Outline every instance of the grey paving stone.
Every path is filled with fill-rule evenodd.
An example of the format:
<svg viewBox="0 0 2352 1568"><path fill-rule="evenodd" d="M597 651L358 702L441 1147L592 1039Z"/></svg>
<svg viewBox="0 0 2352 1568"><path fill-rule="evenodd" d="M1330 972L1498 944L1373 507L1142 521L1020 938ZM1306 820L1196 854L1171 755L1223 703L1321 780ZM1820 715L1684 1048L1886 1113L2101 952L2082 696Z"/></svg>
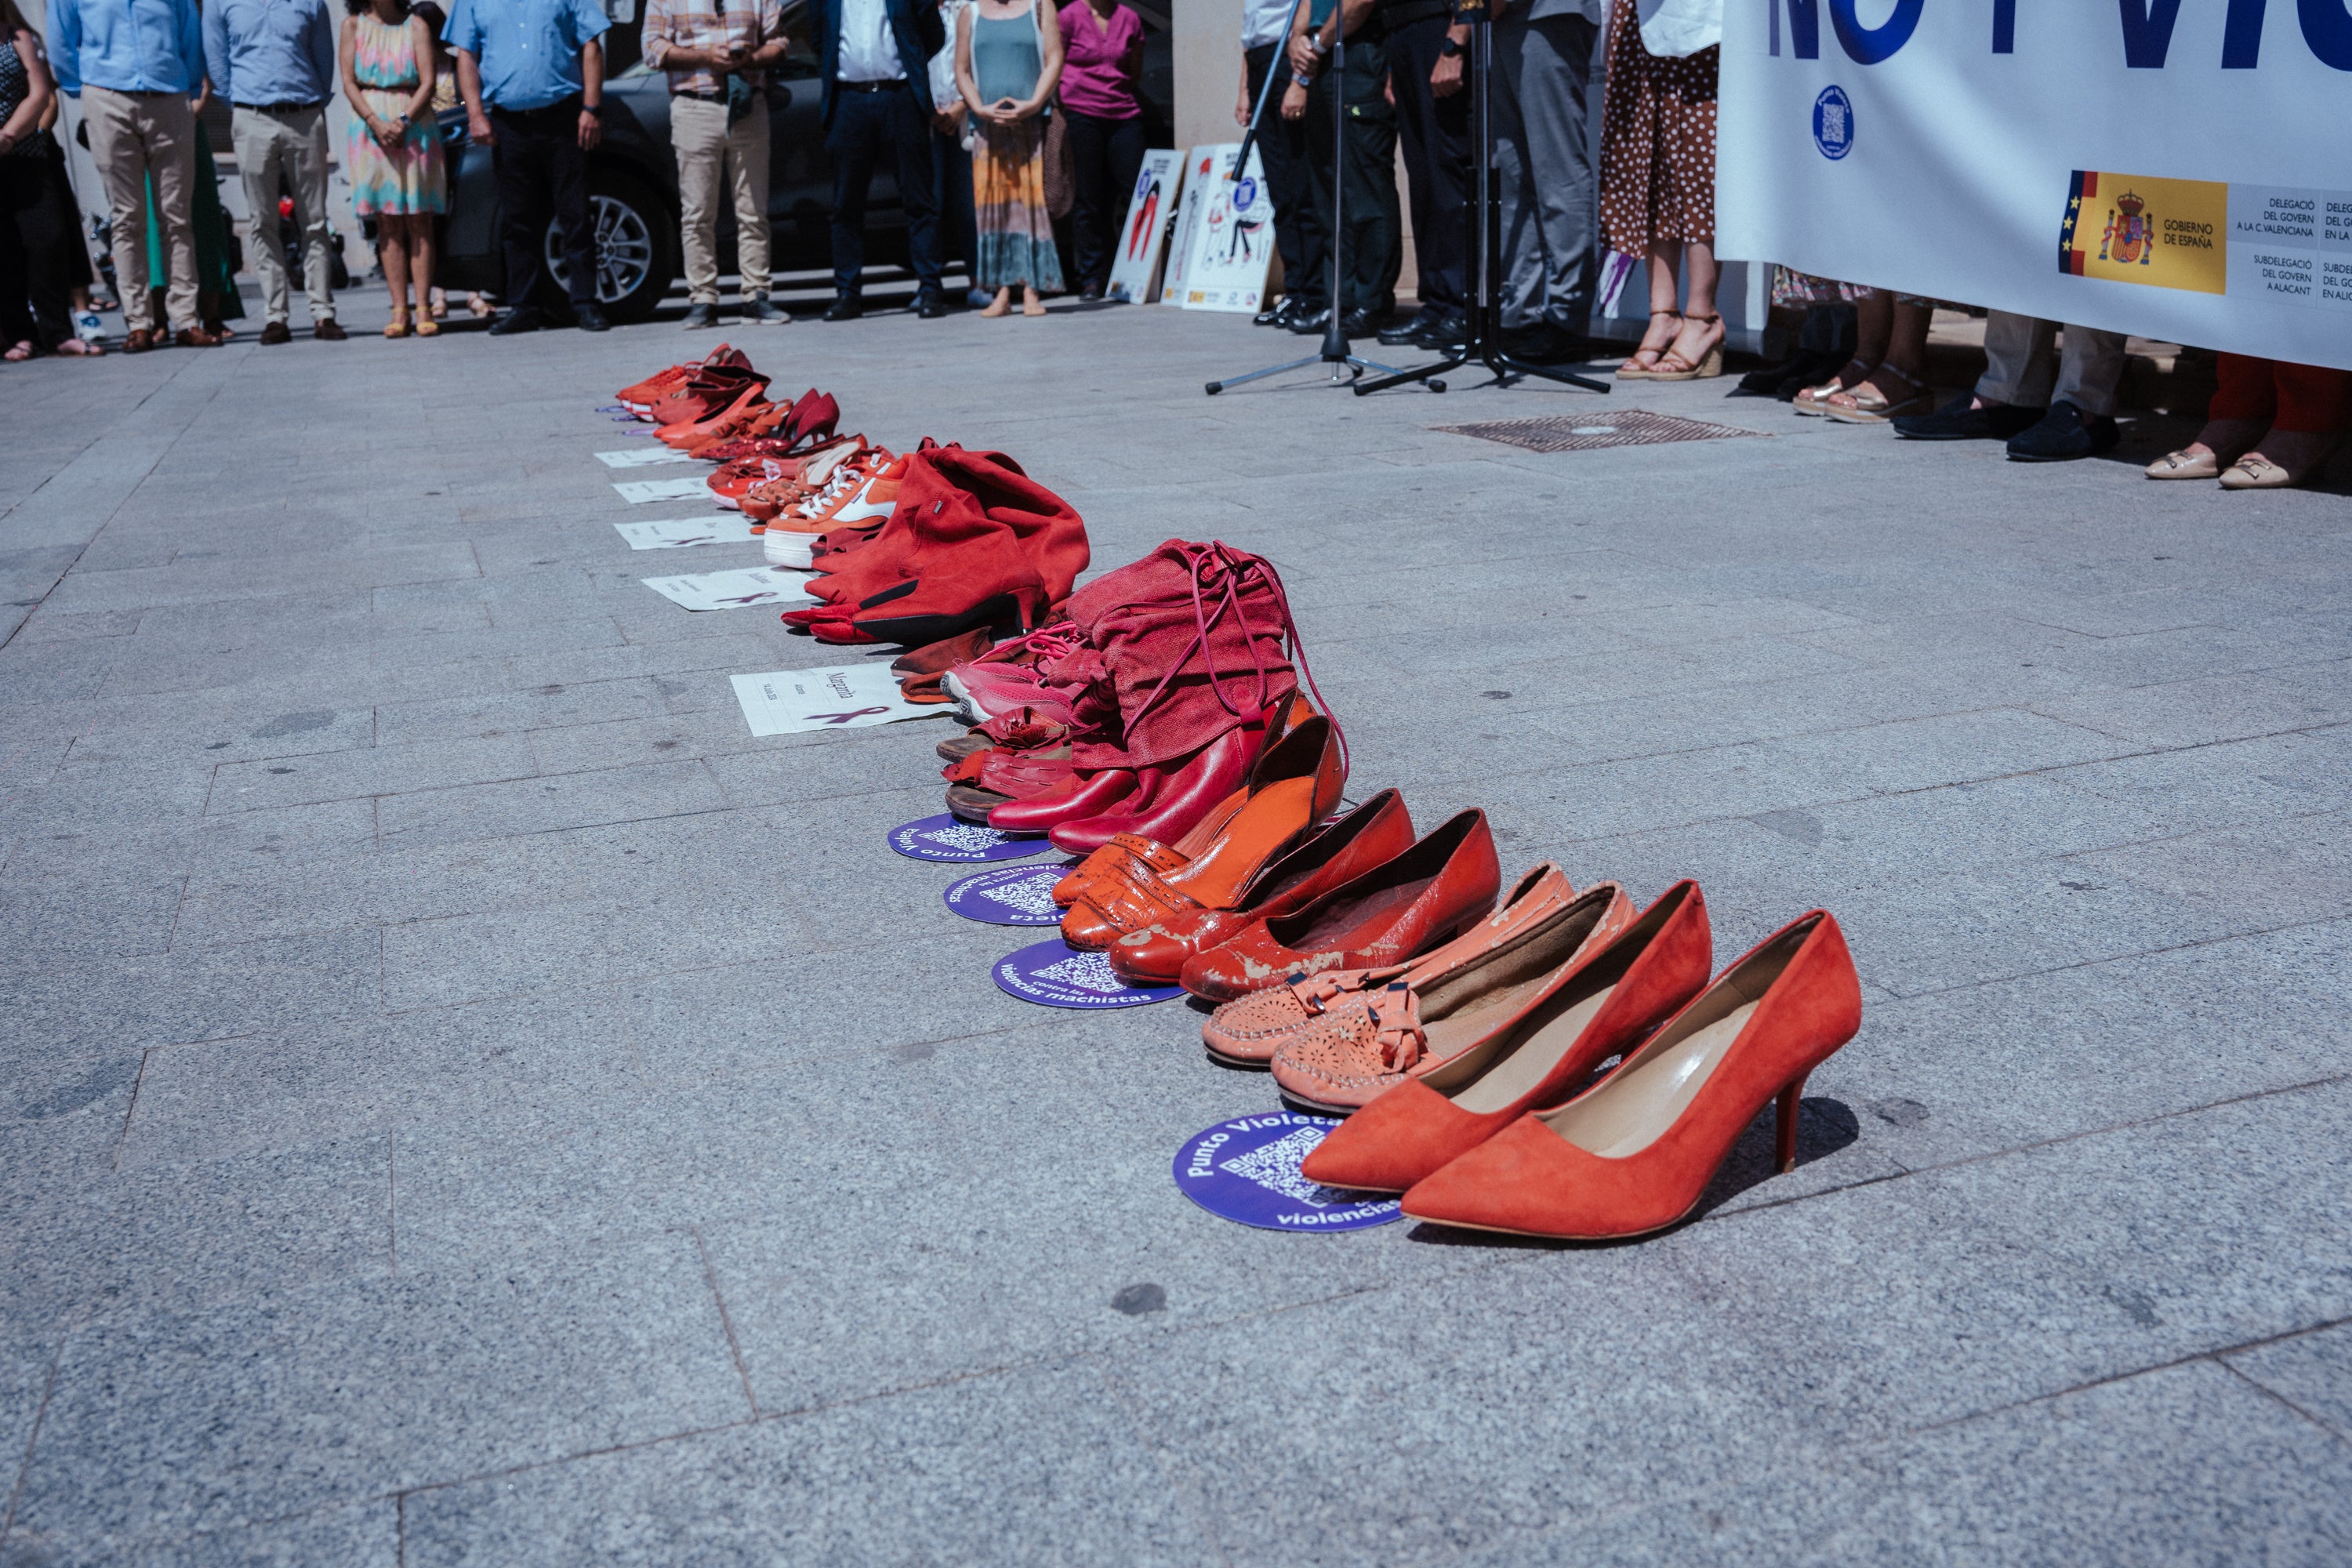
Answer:
<svg viewBox="0 0 2352 1568"><path fill-rule="evenodd" d="M2274 1341L2223 1357L2224 1364L2278 1395L2302 1413L2329 1426L2340 1437L2352 1438L2352 1328L2341 1325Z"/></svg>
<svg viewBox="0 0 2352 1568"><path fill-rule="evenodd" d="M742 1417L747 1408L708 1282L689 1237L673 1236L592 1248L528 1266L510 1261L307 1289L278 1289L211 1311L141 1313L86 1325L69 1343L17 1504L16 1531L66 1553L105 1554L140 1541L252 1524L406 1488L704 1428Z"/></svg>
<svg viewBox="0 0 2352 1568"><path fill-rule="evenodd" d="M121 1560L142 1568L304 1568L327 1562L361 1568L398 1568L400 1545L399 1508L396 1500L387 1498L248 1527L201 1533L170 1541L139 1543Z"/></svg>
<svg viewBox="0 0 2352 1568"><path fill-rule="evenodd" d="M720 809L728 803L719 784L702 763L688 761L413 792L381 798L377 812L380 844L388 848L406 848L562 828L629 822Z"/></svg>
<svg viewBox="0 0 2352 1568"><path fill-rule="evenodd" d="M1039 1563L1199 1563L1216 1561L1215 1552L1123 1417L1099 1371L1076 1362L966 1380L822 1412L413 1495L407 1500L404 1561L414 1568L480 1563L654 1563L679 1558L717 1564L778 1562L973 1562L1017 1556Z"/></svg>
<svg viewBox="0 0 2352 1568"><path fill-rule="evenodd" d="M532 777L536 772L528 739L518 734L491 738L408 745L362 746L309 758L225 764L215 771L207 813L213 815L336 800L394 795Z"/></svg>

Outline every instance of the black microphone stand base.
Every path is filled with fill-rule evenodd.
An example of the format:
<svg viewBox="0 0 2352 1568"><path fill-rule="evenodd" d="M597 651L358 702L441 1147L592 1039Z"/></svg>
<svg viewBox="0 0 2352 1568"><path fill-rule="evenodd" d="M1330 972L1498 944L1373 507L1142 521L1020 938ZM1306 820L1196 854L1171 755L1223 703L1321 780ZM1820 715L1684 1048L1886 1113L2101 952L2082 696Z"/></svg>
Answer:
<svg viewBox="0 0 2352 1568"><path fill-rule="evenodd" d="M1507 386L1515 379L1532 376L1607 395L1612 390L1607 384L1572 373L1532 364L1511 358L1483 331L1463 347L1449 353L1446 359L1430 365L1391 373L1376 381L1358 381L1352 389L1359 396L1412 383L1425 383L1433 393L1444 393L1447 384L1441 378L1465 366L1479 365L1491 373L1491 379L1481 385Z"/></svg>
<svg viewBox="0 0 2352 1568"><path fill-rule="evenodd" d="M1339 332L1336 321L1328 330L1319 353L1236 376L1205 383L1205 394L1213 396L1231 387L1319 364L1330 364L1329 385L1345 385L1370 371L1392 379L1402 374L1394 368L1352 355L1350 342Z"/></svg>

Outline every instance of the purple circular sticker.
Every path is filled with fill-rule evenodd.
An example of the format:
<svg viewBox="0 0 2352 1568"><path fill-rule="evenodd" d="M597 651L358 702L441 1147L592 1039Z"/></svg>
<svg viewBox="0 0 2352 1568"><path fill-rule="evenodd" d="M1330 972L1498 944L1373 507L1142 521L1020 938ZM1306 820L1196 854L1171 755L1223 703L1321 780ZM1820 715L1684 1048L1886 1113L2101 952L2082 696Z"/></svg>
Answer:
<svg viewBox="0 0 2352 1568"><path fill-rule="evenodd" d="M1300 1174L1301 1161L1339 1121L1332 1119L1280 1111L1223 1121L1192 1137L1180 1150L1172 1168L1176 1185L1196 1204L1217 1215L1262 1229L1306 1232L1349 1230L1384 1224L1401 1217L1401 1199L1395 1195L1334 1188L1313 1182Z"/></svg>
<svg viewBox="0 0 2352 1568"><path fill-rule="evenodd" d="M1066 872L1063 866L1006 868L978 872L952 883L943 891L943 900L950 910L969 919L995 925L1040 927L1058 925L1064 910L1053 901L1052 889Z"/></svg>
<svg viewBox="0 0 2352 1568"><path fill-rule="evenodd" d="M1058 936L1017 951L996 963L992 973L998 986L1011 995L1045 1005L1082 1009L1110 1009L1164 1002L1184 994L1181 985L1131 987L1113 972L1104 952L1073 949Z"/></svg>
<svg viewBox="0 0 2352 1568"><path fill-rule="evenodd" d="M926 861L947 863L975 863L1025 858L1052 848L1050 841L1042 835L1015 837L983 826L963 823L948 812L904 824L888 834L889 846L900 855Z"/></svg>

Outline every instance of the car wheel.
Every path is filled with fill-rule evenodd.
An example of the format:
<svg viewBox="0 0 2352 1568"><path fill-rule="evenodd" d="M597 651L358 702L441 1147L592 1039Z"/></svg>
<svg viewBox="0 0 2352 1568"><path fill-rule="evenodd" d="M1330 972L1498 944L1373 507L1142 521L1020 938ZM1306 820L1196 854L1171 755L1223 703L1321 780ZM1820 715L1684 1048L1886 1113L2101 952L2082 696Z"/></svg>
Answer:
<svg viewBox="0 0 2352 1568"><path fill-rule="evenodd" d="M640 184L625 176L591 173L589 205L598 269L596 297L608 317L617 321L638 321L649 318L670 287L676 269L669 236L672 228L666 211ZM560 226L551 222L545 239L547 265L558 287L568 288Z"/></svg>

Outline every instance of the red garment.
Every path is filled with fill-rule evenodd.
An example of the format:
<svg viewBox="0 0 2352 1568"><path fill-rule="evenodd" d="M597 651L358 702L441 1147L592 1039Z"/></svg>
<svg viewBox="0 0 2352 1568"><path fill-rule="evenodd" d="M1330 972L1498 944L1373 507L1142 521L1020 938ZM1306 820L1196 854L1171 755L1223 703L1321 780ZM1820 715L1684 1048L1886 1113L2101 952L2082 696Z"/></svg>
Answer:
<svg viewBox="0 0 2352 1568"><path fill-rule="evenodd" d="M2279 431L2324 435L2352 427L2352 372L2279 362L2223 352L2217 355L2219 387L2210 405L2208 419L2267 419Z"/></svg>
<svg viewBox="0 0 2352 1568"><path fill-rule="evenodd" d="M818 557L826 573L810 581L807 591L826 603L782 616L827 643L893 641L919 647L982 625L1037 627L1068 592L1090 556L1084 523L1067 502L1028 478L1009 456L929 445L908 457L896 509L872 540L845 553L829 552Z"/></svg>
<svg viewBox="0 0 2352 1568"><path fill-rule="evenodd" d="M1058 662L1047 671L1057 683L1092 679L1092 689L1076 707L1076 717L1091 730L1074 737L1072 762L1081 771L1151 768L1188 757L1234 728L1258 722L1265 710L1295 691L1299 681L1290 656L1297 645L1281 580L1269 562L1219 542L1202 544L1171 539L1145 558L1087 584L1069 599L1068 614L1085 634L1091 648Z"/></svg>

